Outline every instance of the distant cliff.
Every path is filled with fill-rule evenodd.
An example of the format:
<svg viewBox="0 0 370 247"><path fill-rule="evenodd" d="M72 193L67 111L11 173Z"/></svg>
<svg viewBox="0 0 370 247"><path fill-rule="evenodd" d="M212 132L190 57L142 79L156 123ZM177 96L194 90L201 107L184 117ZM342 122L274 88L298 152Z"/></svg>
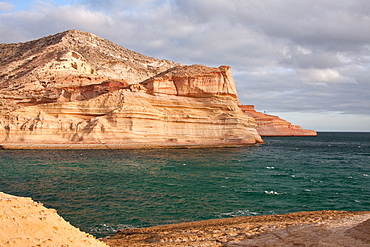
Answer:
<svg viewBox="0 0 370 247"><path fill-rule="evenodd" d="M234 82L229 66L213 68L200 65L184 66L174 62L148 57L124 48L90 33L73 30L28 42L15 44L0 44L0 145L4 148L120 148L186 146L223 146L250 145L263 142L256 130L256 121L241 111Z"/></svg>
<svg viewBox="0 0 370 247"><path fill-rule="evenodd" d="M252 105L241 105L240 107L243 112L247 115L254 118L257 123L257 132L262 136L315 136L318 134L313 130L309 130L303 129L299 126L290 124L291 123L276 116L266 114L255 111L254 106Z"/></svg>

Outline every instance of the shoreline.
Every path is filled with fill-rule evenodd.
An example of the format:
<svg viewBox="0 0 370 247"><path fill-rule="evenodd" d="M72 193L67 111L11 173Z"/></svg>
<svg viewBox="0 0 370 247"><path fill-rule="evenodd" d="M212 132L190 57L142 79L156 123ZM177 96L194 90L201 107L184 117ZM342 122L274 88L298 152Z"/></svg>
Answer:
<svg viewBox="0 0 370 247"><path fill-rule="evenodd" d="M94 149L154 149L180 149L203 148L232 148L239 147L254 146L262 144L266 144L263 142L256 143L193 143L188 144L186 143L0 143L0 149L7 150L15 150L38 149L57 149L74 150L72 149L80 150L87 149L85 150Z"/></svg>
<svg viewBox="0 0 370 247"><path fill-rule="evenodd" d="M148 246L155 247L159 246L176 247L194 246L201 247L209 246L216 247L265 246L283 247L290 246L314 246L318 247L335 246L343 247L347 246L370 247L370 211L320 211L298 212L279 215L268 215L246 216L179 223L142 228L126 229L120 230L115 234L98 240L93 236L78 229L62 218L55 209L47 208L41 203L34 201L29 197L20 197L0 192L0 246L8 247L17 246L73 246L86 247L90 246L103 247L139 247Z"/></svg>
<svg viewBox="0 0 370 247"><path fill-rule="evenodd" d="M129 246L133 247L150 246L154 247L159 246L219 246L223 247L246 246L342 246L370 246L370 236L367 234L370 230L370 211L334 211L329 210L325 211L298 212L279 215L246 216L190 222L156 226L145 228L126 229L120 230L114 235L99 239L111 247L118 247Z"/></svg>

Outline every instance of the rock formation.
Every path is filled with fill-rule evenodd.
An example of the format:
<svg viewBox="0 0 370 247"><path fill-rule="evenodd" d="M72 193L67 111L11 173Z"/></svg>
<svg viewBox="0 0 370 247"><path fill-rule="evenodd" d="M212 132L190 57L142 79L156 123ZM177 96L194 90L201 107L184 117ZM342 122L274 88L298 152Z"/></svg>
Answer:
<svg viewBox="0 0 370 247"><path fill-rule="evenodd" d="M283 215L248 216L209 220L194 222L189 222L136 229L124 229L119 231L114 235L103 239L110 247L130 247L149 246L153 247L160 246L179 247L192 246L233 247L272 246L276 247L299 246L312 246L323 247L330 246L343 247L347 246L366 247L370 246L370 212L325 211L318 211L314 212L300 212Z"/></svg>
<svg viewBox="0 0 370 247"><path fill-rule="evenodd" d="M182 65L171 61L155 59L126 49L90 33L74 30L70 30L28 42L13 44L0 44L0 77L1 113L6 113L20 107L25 102L33 103L37 102L46 103L55 100L64 88L77 88L82 86L95 85L110 81L134 84L149 78L170 68Z"/></svg>
<svg viewBox="0 0 370 247"><path fill-rule="evenodd" d="M4 247L25 246L46 246L95 247L108 247L107 245L97 240L92 236L79 230L71 225L58 215L54 209L47 209L40 203L34 202L31 198L19 197L10 195L0 192L0 246Z"/></svg>
<svg viewBox="0 0 370 247"><path fill-rule="evenodd" d="M309 130L303 129L299 126L293 125L289 122L280 118L277 116L270 115L255 111L254 106L252 105L241 105L240 107L243 112L247 115L254 118L257 123L257 132L262 136L315 136L318 134L313 130Z"/></svg>
<svg viewBox="0 0 370 247"><path fill-rule="evenodd" d="M121 148L165 146L224 146L249 145L263 142L257 132L255 120L241 111L232 75L229 66L211 68L199 65L185 66L170 61L151 58L128 50L89 33L72 30L25 43L0 45L0 144L2 148Z"/></svg>
<svg viewBox="0 0 370 247"><path fill-rule="evenodd" d="M141 83L147 88L149 94L161 94L205 98L217 96L230 96L237 100L237 94L235 84L231 72L231 68L228 66L221 66L218 68L211 68L200 65L195 65L191 66L186 66L176 67L153 77Z"/></svg>

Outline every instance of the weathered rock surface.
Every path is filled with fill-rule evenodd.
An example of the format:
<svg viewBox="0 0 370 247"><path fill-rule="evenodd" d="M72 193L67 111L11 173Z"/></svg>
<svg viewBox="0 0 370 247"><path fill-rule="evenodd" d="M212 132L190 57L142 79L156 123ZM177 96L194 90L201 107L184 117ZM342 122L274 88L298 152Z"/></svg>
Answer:
<svg viewBox="0 0 370 247"><path fill-rule="evenodd" d="M64 88L73 88L90 85L100 84L107 81L116 80L132 84L141 82L170 68L181 65L171 61L152 58L129 50L91 33L73 30L60 33L24 43L8 44L0 44L0 79L1 111L6 113L19 107L19 101L55 100L57 91Z"/></svg>
<svg viewBox="0 0 370 247"><path fill-rule="evenodd" d="M34 202L31 198L19 197L10 195L0 192L0 246L4 247L27 246L38 246L49 247L53 246L88 247L107 247L107 245L97 240L92 236L79 230L71 225L58 215L55 209L46 209L41 203Z"/></svg>
<svg viewBox="0 0 370 247"><path fill-rule="evenodd" d="M171 246L183 247L188 246L239 247L256 246L260 247L313 246L321 247L334 246L338 247L352 246L361 247L370 246L369 224L370 220L370 212L323 211L315 212L301 212L282 215L253 216L211 220L167 225L137 229L126 229L118 231L115 235L102 239L112 247Z"/></svg>
<svg viewBox="0 0 370 247"><path fill-rule="evenodd" d="M240 107L243 112L247 115L254 118L257 123L257 131L262 137L265 136L315 136L318 134L314 130L310 130L304 129L297 125L293 125L289 122L280 118L277 116L270 115L255 111L254 106L252 105L241 105Z"/></svg>
<svg viewBox="0 0 370 247"><path fill-rule="evenodd" d="M108 147L119 147L126 144L139 145L137 144L170 145L234 145L253 144L262 141L256 132L254 119L243 114L234 100L229 98L194 98L166 95L157 96L141 92L132 92L128 90L118 90L111 93L104 94L89 100L80 102L59 102L25 107L14 111L9 114L0 122L4 127L0 133L4 138L3 147L7 145L15 147L17 143L24 145L28 143L35 145L40 144L71 144L79 144L83 143L90 144L96 143L101 144L101 148Z"/></svg>
<svg viewBox="0 0 370 247"><path fill-rule="evenodd" d="M256 130L256 121L241 111L230 67L211 68L199 65L185 66L169 61L151 58L128 50L92 34L73 30L25 43L0 45L0 144L2 148L123 148L185 146L223 146L250 145L263 142Z"/></svg>
<svg viewBox="0 0 370 247"><path fill-rule="evenodd" d="M218 68L212 68L201 65L194 65L190 66L182 66L173 68L166 71L145 81L142 83L147 89L150 94L163 94L193 97L204 98L218 96L230 96L237 99L237 93L234 81L231 72L231 68L228 66L221 66Z"/></svg>

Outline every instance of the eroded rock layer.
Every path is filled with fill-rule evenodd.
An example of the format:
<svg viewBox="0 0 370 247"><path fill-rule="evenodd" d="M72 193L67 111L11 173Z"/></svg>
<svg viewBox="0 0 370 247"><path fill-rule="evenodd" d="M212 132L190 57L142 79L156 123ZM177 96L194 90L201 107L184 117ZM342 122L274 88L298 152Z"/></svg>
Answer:
<svg viewBox="0 0 370 247"><path fill-rule="evenodd" d="M0 45L0 114L0 144L2 148L115 148L177 146L223 146L250 145L263 142L257 132L255 120L242 112L240 108L234 81L229 66L213 68L200 65L184 66L170 61L151 58L128 50L92 34L73 30L25 43Z"/></svg>
<svg viewBox="0 0 370 247"><path fill-rule="evenodd" d="M254 106L252 105L241 105L240 107L243 112L247 115L254 118L257 123L257 129L258 133L262 136L315 136L318 134L313 130L308 130L301 127L297 125L293 125L289 122L276 116L270 115L255 111Z"/></svg>
<svg viewBox="0 0 370 247"><path fill-rule="evenodd" d="M166 95L152 95L145 92L132 92L128 90L118 90L111 93L107 93L86 101L66 102L60 102L36 105L22 108L12 112L4 117L0 123L3 127L0 134L4 139L3 146L15 145L38 144L52 143L59 144L101 144L103 148L116 147L126 144L136 145L142 143L157 145L193 145L198 144L215 146L220 145L235 145L254 144L262 141L256 132L254 119L249 117L242 113L234 99L226 97L218 98L194 98Z"/></svg>

